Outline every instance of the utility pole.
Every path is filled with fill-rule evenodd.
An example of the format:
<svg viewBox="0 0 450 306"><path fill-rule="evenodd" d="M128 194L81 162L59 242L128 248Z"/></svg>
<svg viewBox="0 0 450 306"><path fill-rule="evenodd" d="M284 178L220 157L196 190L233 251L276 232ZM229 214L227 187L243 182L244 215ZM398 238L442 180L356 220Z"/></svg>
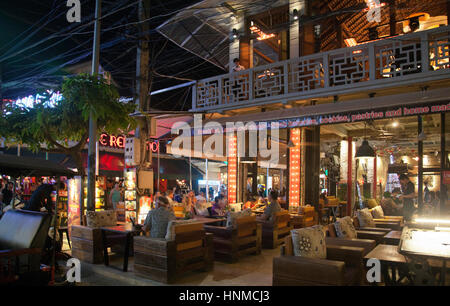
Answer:
<svg viewBox="0 0 450 306"><path fill-rule="evenodd" d="M90 115L89 124L89 135L88 158L88 172L87 195L87 211L95 211L95 196L96 172L95 174L96 166L96 154L97 132L97 122L92 111L91 111ZM92 75L97 75L99 68L100 35L101 21L100 22L101 14L101 0L96 0L95 20L94 35L93 51L92 66L91 71Z"/></svg>
<svg viewBox="0 0 450 306"><path fill-rule="evenodd" d="M145 112L149 110L150 101L149 90L149 63L150 59L149 44L149 23L143 21L150 18L150 0L140 0L138 12L140 24L139 25L139 42L137 48L136 77L136 104L138 112ZM140 140L140 153L141 158L139 168L143 167L147 167L146 162L147 141L150 133L149 128L148 119L145 115L137 117L138 127L135 134Z"/></svg>

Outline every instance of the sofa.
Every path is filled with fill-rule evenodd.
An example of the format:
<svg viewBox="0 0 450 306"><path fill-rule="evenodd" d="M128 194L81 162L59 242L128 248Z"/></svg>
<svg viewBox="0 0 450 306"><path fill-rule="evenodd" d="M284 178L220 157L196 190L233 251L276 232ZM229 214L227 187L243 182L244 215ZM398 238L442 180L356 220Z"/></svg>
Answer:
<svg viewBox="0 0 450 306"><path fill-rule="evenodd" d="M212 270L214 258L213 235L205 232L201 223L184 223L173 226L173 234L165 237L167 238L153 238L145 236L139 236L134 238L134 272L138 275L156 281L166 283L173 283L182 275L187 272L198 270L208 271Z"/></svg>
<svg viewBox="0 0 450 306"><path fill-rule="evenodd" d="M310 258L306 257L294 256L293 244L291 235L284 237L284 244L281 248L281 256L273 259L273 286L315 286L319 285L323 286L328 285L338 286L349 285L361 285L363 282L363 267L364 247L346 246L343 240L341 245L336 245L326 244L326 259Z"/></svg>

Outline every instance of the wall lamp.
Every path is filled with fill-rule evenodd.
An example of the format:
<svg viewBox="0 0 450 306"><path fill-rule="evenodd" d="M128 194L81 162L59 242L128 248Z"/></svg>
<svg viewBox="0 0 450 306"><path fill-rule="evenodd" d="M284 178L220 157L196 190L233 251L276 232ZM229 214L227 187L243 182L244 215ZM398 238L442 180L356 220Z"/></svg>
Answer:
<svg viewBox="0 0 450 306"><path fill-rule="evenodd" d="M293 20L296 21L299 19L299 14L297 9L294 9L293 12Z"/></svg>
<svg viewBox="0 0 450 306"><path fill-rule="evenodd" d="M234 28L232 31L232 37L233 39L237 39L239 36L237 29Z"/></svg>

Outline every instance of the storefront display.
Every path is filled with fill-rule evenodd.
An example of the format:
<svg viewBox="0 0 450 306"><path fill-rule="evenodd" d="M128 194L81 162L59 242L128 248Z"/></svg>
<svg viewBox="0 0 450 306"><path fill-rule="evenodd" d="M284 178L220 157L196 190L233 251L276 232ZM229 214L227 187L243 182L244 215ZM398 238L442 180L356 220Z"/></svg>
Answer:
<svg viewBox="0 0 450 306"><path fill-rule="evenodd" d="M137 184L136 168L128 168L124 170L125 178L124 184L125 190L124 194L125 202L125 222L131 222L131 218L136 219L137 211L137 201L136 182Z"/></svg>

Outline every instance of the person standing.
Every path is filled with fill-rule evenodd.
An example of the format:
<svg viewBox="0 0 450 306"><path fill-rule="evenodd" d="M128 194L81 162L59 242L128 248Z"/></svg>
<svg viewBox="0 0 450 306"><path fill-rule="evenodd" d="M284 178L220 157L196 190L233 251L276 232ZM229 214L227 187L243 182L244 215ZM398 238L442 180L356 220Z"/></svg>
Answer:
<svg viewBox="0 0 450 306"><path fill-rule="evenodd" d="M111 203L113 207L111 208L114 210L118 209L117 208L117 204L121 201L121 194L120 187L118 182L117 181L114 185L113 189L110 191L109 198L109 203Z"/></svg>
<svg viewBox="0 0 450 306"><path fill-rule="evenodd" d="M2 191L3 197L3 201L6 205L10 205L13 198L13 190L14 186L13 182L8 182Z"/></svg>
<svg viewBox="0 0 450 306"><path fill-rule="evenodd" d="M403 201L403 214L406 221L411 221L412 216L414 212L415 207L414 206L414 200L416 197L415 189L414 185L406 174L401 174L399 177L400 182L402 187L402 195L398 198Z"/></svg>

